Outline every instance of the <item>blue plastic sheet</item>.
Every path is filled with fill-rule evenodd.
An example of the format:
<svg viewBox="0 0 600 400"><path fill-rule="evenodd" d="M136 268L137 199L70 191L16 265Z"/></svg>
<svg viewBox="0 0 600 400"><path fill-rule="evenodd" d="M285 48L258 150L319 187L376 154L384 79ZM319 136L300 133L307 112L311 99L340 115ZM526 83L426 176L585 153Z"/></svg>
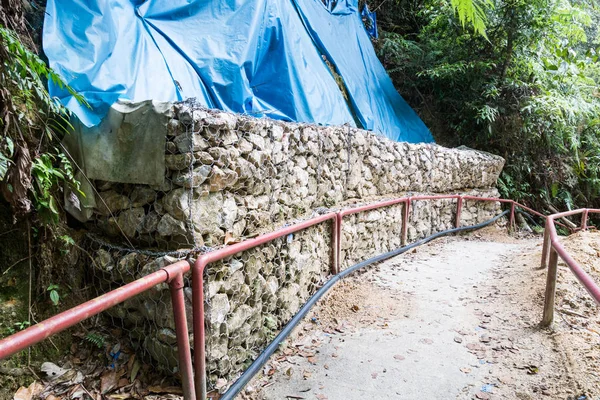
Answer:
<svg viewBox="0 0 600 400"><path fill-rule="evenodd" d="M367 32L372 38L377 39L379 38L377 24L376 12L371 12L366 4L365 5L361 13L362 19L363 19L363 23Z"/></svg>
<svg viewBox="0 0 600 400"><path fill-rule="evenodd" d="M330 125L355 124L355 117L365 128L380 132L393 139L420 142L432 141L431 135L420 119L398 94L375 54L357 8L356 0L324 3L319 0L48 0L43 35L43 46L52 68L86 98L91 107L84 106L59 87L50 85L50 94L56 96L88 126L97 125L116 99L174 101L195 98L199 104L228 111L285 120ZM334 65L344 81L350 97L350 107L345 100L323 56Z"/></svg>

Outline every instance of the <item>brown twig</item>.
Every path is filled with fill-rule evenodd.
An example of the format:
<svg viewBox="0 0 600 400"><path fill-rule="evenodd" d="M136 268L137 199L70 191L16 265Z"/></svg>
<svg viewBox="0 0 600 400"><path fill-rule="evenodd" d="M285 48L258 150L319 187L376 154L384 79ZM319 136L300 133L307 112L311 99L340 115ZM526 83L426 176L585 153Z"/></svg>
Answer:
<svg viewBox="0 0 600 400"><path fill-rule="evenodd" d="M26 260L30 258L32 256L28 256L21 259L14 263L10 266L4 271L2 272L2 276L3 276L10 271L13 267Z"/></svg>
<svg viewBox="0 0 600 400"><path fill-rule="evenodd" d="M587 319L588 319L588 317L584 315L570 310L557 308L557 311L568 315L582 318Z"/></svg>
<svg viewBox="0 0 600 400"><path fill-rule="evenodd" d="M29 371L30 371L32 375L36 377L36 379L41 381L41 379L29 365L28 367L27 367Z"/></svg>
<svg viewBox="0 0 600 400"><path fill-rule="evenodd" d="M11 229L11 230L0 233L0 236L2 236L12 232L17 231L17 229Z"/></svg>

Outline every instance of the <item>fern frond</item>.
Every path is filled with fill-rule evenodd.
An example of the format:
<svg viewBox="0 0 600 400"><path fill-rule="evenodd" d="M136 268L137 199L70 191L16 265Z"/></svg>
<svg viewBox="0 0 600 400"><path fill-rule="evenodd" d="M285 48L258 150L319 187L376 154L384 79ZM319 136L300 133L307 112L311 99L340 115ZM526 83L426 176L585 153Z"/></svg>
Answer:
<svg viewBox="0 0 600 400"><path fill-rule="evenodd" d="M104 346L106 339L103 335L91 332L86 335L84 339L88 342L96 346L97 348L102 349Z"/></svg>
<svg viewBox="0 0 600 400"><path fill-rule="evenodd" d="M474 31L487 39L486 29L487 21L487 17L486 12L488 8L493 8L493 4L492 0L451 0L451 4L459 19L464 28L468 23L472 24Z"/></svg>

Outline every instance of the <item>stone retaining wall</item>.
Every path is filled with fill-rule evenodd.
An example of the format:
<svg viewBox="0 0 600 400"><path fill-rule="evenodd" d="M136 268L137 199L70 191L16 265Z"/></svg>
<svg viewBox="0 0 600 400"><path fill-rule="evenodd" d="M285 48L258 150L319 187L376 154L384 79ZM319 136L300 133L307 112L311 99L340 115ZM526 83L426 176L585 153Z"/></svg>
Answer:
<svg viewBox="0 0 600 400"><path fill-rule="evenodd" d="M302 216L314 209L339 207L351 200L388 196L410 191L444 193L468 189L493 188L504 163L502 158L478 151L449 149L433 144L413 144L394 142L368 132L348 127L323 127L279 122L193 108L187 103L175 107L175 116L165 129L167 136L165 160L166 167L164 183L158 186L98 182L99 195L93 220L103 234L123 241L123 235L137 245L167 249L221 245L227 238L241 238Z"/></svg>
<svg viewBox="0 0 600 400"><path fill-rule="evenodd" d="M99 193L96 211L87 225L105 239L123 245L125 237L139 248L155 251L176 250L222 246L325 211L400 196L406 193L457 193L489 197L498 196L495 185L505 160L499 157L467 149L448 149L437 145L396 143L368 132L348 127L322 127L280 122L194 108L189 103L174 106L174 117L166 128L165 181L159 186L96 182ZM328 279L331 259L331 223L327 222L211 265L206 274L208 368L211 382L219 378L231 379L246 367L308 298ZM114 309L110 312L159 364L173 371L177 364L172 317L167 286L161 286ZM341 266L345 268L367 258L400 247L403 206L392 206L384 209L348 216L343 223ZM176 259L142 254L95 244L94 270L103 292L151 272ZM414 241L433 233L453 227L455 223L455 200L414 201L409 218L409 241ZM498 213L500 204L465 202L461 222L468 225L487 220ZM186 287L186 298L191 302L191 289Z"/></svg>

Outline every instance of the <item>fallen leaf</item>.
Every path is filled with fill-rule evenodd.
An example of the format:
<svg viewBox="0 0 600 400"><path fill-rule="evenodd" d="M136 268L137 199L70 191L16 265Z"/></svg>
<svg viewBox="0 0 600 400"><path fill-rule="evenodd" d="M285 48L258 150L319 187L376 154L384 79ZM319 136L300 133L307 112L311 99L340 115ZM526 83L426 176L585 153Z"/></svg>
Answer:
<svg viewBox="0 0 600 400"><path fill-rule="evenodd" d="M44 386L34 381L34 382L30 384L28 388L20 387L14 395L13 400L30 400L39 395L43 390Z"/></svg>
<svg viewBox="0 0 600 400"><path fill-rule="evenodd" d="M353 305L352 307L351 305L351 309L353 312L357 312L359 311L359 307L357 305Z"/></svg>
<svg viewBox="0 0 600 400"><path fill-rule="evenodd" d="M289 356L293 354L294 353L292 349L290 348L286 348L283 350L283 354L287 356Z"/></svg>
<svg viewBox="0 0 600 400"><path fill-rule="evenodd" d="M303 371L303 378L306 380L310 378L312 374L310 373L312 372L307 371Z"/></svg>
<svg viewBox="0 0 600 400"><path fill-rule="evenodd" d="M498 381L504 384L509 384L513 382L513 380L510 376L504 375L502 375L497 377Z"/></svg>
<svg viewBox="0 0 600 400"><path fill-rule="evenodd" d="M485 350L480 344L476 343L470 343L466 345L467 348L472 351L478 351Z"/></svg>
<svg viewBox="0 0 600 400"><path fill-rule="evenodd" d="M72 399L82 399L87 392L81 385L76 385L71 388L68 394L67 398Z"/></svg>
<svg viewBox="0 0 600 400"><path fill-rule="evenodd" d="M462 367L461 369L460 367L460 371L464 373L468 373L467 374L471 372L472 371L471 368L466 367Z"/></svg>
<svg viewBox="0 0 600 400"><path fill-rule="evenodd" d="M51 380L59 377L63 375L70 370L64 369L51 362L44 362L41 366L40 368L42 372L46 373Z"/></svg>
<svg viewBox="0 0 600 400"><path fill-rule="evenodd" d="M404 360L405 358L404 356L400 355L394 355L394 359L399 360Z"/></svg>
<svg viewBox="0 0 600 400"><path fill-rule="evenodd" d="M215 386L216 389L220 389L226 386L228 381L222 378L218 378L220 379L217 379Z"/></svg>
<svg viewBox="0 0 600 400"><path fill-rule="evenodd" d="M131 371L130 378L130 382L133 382L136 378L139 371L141 367L141 363L137 360L136 359L132 366Z"/></svg>
<svg viewBox="0 0 600 400"><path fill-rule="evenodd" d="M426 344L432 344L433 342L433 340L428 338L423 338L425 339L421 339L420 342Z"/></svg>
<svg viewBox="0 0 600 400"><path fill-rule="evenodd" d="M312 357L307 357L308 362L314 365L318 362L317 361L316 358L311 356Z"/></svg>
<svg viewBox="0 0 600 400"><path fill-rule="evenodd" d="M318 394L316 395L317 399L322 400L326 400L328 399L327 396L326 396L323 394Z"/></svg>
<svg viewBox="0 0 600 400"><path fill-rule="evenodd" d="M102 394L106 394L117 386L118 378L115 370L109 370L104 373L101 377L100 390Z"/></svg>
<svg viewBox="0 0 600 400"><path fill-rule="evenodd" d="M221 398L221 394L216 391L212 391L208 393L207 394L207 398L210 400L217 400ZM153 399L160 400L164 399L162 398L164 397L156 398L158 397L153 397ZM148 399L146 396L144 399ZM169 399L172 399L172 397L169 397Z"/></svg>
<svg viewBox="0 0 600 400"><path fill-rule="evenodd" d="M478 399L483 400L490 400L490 396L488 393L480 392L479 392L474 396Z"/></svg>
<svg viewBox="0 0 600 400"><path fill-rule="evenodd" d="M162 393L175 394L183 394L183 390L179 387L171 386L167 387L155 386L149 386L148 389L151 393L164 394Z"/></svg>
<svg viewBox="0 0 600 400"><path fill-rule="evenodd" d="M458 336L454 337L454 341L457 343L462 343L463 339L461 338L463 337Z"/></svg>
<svg viewBox="0 0 600 400"><path fill-rule="evenodd" d="M122 394L111 394L107 396L108 399L115 400L125 400L133 398L134 397L130 394L126 393Z"/></svg>
<svg viewBox="0 0 600 400"><path fill-rule="evenodd" d="M133 354L128 360L127 364L127 368L130 372L132 370L133 366L133 365L136 360L135 354Z"/></svg>
<svg viewBox="0 0 600 400"><path fill-rule="evenodd" d="M241 241L239 238L235 238L230 232L226 232L224 242L225 245L228 245L238 243Z"/></svg>

